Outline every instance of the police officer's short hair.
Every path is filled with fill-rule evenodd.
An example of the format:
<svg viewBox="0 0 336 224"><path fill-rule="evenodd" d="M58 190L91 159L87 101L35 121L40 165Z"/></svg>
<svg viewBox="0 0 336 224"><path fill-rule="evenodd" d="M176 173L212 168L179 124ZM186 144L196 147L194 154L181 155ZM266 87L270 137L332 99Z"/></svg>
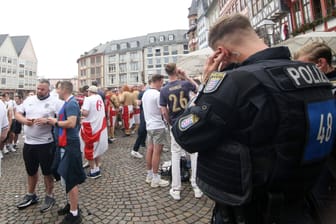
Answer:
<svg viewBox="0 0 336 224"><path fill-rule="evenodd" d="M164 76L160 74L154 74L151 79L153 83L154 82L155 84L155 82L160 81L164 79Z"/></svg>
<svg viewBox="0 0 336 224"><path fill-rule="evenodd" d="M239 36L242 36L242 32L245 31L254 31L249 20L249 18L243 15L237 13L237 14L222 17L221 19L216 22L209 32L209 46L213 49L215 49L215 45L217 41L223 39L224 37L228 37L238 32L240 33ZM235 40L238 41L240 40Z"/></svg>
<svg viewBox="0 0 336 224"><path fill-rule="evenodd" d="M331 65L332 63L332 51L330 47L327 44L320 42L315 41L304 46L297 51L294 55L294 59L296 59L302 56L307 56L308 60L312 62L317 63L317 60L320 58L325 58L328 64Z"/></svg>

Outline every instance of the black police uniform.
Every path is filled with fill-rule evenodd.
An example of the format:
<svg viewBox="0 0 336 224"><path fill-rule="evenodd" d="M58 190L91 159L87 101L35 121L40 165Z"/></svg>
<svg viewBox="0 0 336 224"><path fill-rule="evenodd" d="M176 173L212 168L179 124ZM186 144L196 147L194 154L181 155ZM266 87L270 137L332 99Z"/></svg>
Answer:
<svg viewBox="0 0 336 224"><path fill-rule="evenodd" d="M198 94L193 106L188 107L174 124L172 130L176 140L183 148L190 152L199 152L197 172L197 184L206 195L216 201L212 223L312 223L311 217L306 212L305 196L315 182L327 157L331 150L335 136L336 118L336 108L329 80L313 64L291 61L288 47L278 47L264 50L253 55L246 60L237 68L224 72L213 73L202 90Z"/></svg>

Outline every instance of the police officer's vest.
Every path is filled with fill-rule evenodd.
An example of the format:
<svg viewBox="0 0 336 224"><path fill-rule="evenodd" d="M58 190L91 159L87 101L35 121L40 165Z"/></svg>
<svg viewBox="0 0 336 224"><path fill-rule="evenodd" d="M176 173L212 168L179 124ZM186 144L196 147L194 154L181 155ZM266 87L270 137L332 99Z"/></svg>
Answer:
<svg viewBox="0 0 336 224"><path fill-rule="evenodd" d="M253 85L259 86L262 91L267 91L269 98L248 97L244 98L256 106L263 105L261 101L267 101L265 105L272 106L277 120L276 124L267 124L262 116L257 112L252 124L252 130L233 130L233 142L224 142L210 153L200 152L198 159L198 174L197 183L207 195L216 201L231 205L240 205L246 203L254 190L258 188L271 192L283 192L287 198L293 198L302 197L305 192L310 189L315 182L325 161L332 148L336 132L336 106L331 90L331 85L327 77L312 64L305 64L283 60L269 60L233 70L232 78L241 91ZM272 138L265 139L257 139L263 137L253 133L253 127L261 128L265 124L265 128L276 130ZM220 105L213 105L212 109L220 115ZM232 72L227 72L227 77ZM261 112L264 108L258 108Z"/></svg>

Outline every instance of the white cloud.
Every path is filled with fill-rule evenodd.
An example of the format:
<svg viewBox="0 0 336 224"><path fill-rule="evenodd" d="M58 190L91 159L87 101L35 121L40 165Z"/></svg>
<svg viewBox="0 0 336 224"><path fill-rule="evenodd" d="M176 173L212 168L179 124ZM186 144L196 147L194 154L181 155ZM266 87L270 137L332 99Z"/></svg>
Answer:
<svg viewBox="0 0 336 224"><path fill-rule="evenodd" d="M11 0L0 3L2 10L0 14L1 27L0 34L19 35L30 35L38 60L38 75L46 77L72 77L77 75L77 65L76 61L82 53L91 49L97 45L108 41L137 36L144 35L148 33L176 29L188 29L188 6L189 8L192 0L98 0L94 1L84 0L79 1L69 0L61 0L55 1L47 0Z"/></svg>

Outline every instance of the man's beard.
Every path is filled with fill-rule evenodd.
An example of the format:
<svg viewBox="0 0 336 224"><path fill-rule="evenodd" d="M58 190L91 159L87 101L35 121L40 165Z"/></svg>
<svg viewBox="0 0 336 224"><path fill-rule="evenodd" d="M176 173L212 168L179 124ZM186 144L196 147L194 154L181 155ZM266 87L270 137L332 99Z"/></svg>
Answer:
<svg viewBox="0 0 336 224"><path fill-rule="evenodd" d="M37 95L37 97L40 101L41 100L47 99L50 95L49 94L49 93L43 96L39 95Z"/></svg>

